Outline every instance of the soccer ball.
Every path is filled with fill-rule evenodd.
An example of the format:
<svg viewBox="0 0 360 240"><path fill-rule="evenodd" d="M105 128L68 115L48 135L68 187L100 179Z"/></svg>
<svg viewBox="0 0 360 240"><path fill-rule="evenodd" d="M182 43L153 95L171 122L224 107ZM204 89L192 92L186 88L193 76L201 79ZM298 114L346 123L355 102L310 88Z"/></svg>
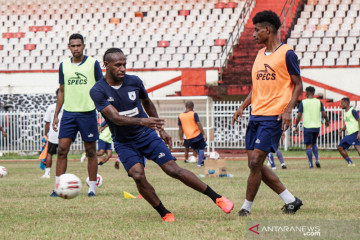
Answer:
<svg viewBox="0 0 360 240"><path fill-rule="evenodd" d="M101 187L103 182L103 179L101 175L97 174L96 187ZM87 185L89 186L89 177L87 177L86 180Z"/></svg>
<svg viewBox="0 0 360 240"><path fill-rule="evenodd" d="M197 160L195 156L190 156L188 159L189 163L196 163L197 161Z"/></svg>
<svg viewBox="0 0 360 240"><path fill-rule="evenodd" d="M209 158L215 160L216 160L220 157L218 153L215 151L213 152L211 152Z"/></svg>
<svg viewBox="0 0 360 240"><path fill-rule="evenodd" d="M3 177L5 177L7 174L7 169L5 167L1 166L0 167L0 178Z"/></svg>
<svg viewBox="0 0 360 240"><path fill-rule="evenodd" d="M58 180L56 184L55 191L59 196L65 199L71 199L76 197L80 192L82 186L81 181L76 175L68 173L69 174L64 174L60 176L59 176Z"/></svg>

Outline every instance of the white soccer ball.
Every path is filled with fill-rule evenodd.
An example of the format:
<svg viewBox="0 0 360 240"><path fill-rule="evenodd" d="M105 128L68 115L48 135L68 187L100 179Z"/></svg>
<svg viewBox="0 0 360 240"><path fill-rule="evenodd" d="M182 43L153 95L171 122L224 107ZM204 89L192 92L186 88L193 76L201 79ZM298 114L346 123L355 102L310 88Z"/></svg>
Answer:
<svg viewBox="0 0 360 240"><path fill-rule="evenodd" d="M68 173L69 174L64 174L60 176L59 176L58 180L56 184L55 192L61 197L65 199L71 199L76 197L80 193L81 189L82 186L81 181L76 175Z"/></svg>
<svg viewBox="0 0 360 240"><path fill-rule="evenodd" d="M7 174L7 169L5 167L1 166L0 167L0 178L3 177L5 177Z"/></svg>
<svg viewBox="0 0 360 240"><path fill-rule="evenodd" d="M197 161L196 157L192 155L192 157L191 155L188 159L189 163L196 163Z"/></svg>
<svg viewBox="0 0 360 240"><path fill-rule="evenodd" d="M103 179L101 175L97 174L96 187L101 187L103 183ZM89 186L89 177L87 177L86 180L87 185Z"/></svg>
<svg viewBox="0 0 360 240"><path fill-rule="evenodd" d="M219 154L219 152L218 154L215 150L214 152L211 152L209 158L215 160L216 160L220 157Z"/></svg>

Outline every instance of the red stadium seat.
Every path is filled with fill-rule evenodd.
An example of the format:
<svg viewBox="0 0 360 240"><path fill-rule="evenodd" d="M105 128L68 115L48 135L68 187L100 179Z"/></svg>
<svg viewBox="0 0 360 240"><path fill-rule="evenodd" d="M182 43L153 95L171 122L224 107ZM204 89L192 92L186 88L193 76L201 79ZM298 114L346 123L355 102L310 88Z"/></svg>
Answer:
<svg viewBox="0 0 360 240"><path fill-rule="evenodd" d="M135 17L138 17L143 18L143 13L141 12L135 12Z"/></svg>
<svg viewBox="0 0 360 240"><path fill-rule="evenodd" d="M39 26L30 26L29 29L30 32L38 32L39 30Z"/></svg>
<svg viewBox="0 0 360 240"><path fill-rule="evenodd" d="M36 45L34 44L25 44L24 50L25 49L26 50L30 50L30 51L35 49Z"/></svg>
<svg viewBox="0 0 360 240"><path fill-rule="evenodd" d="M180 10L179 13L180 16L186 16L190 14L190 11L188 10Z"/></svg>
<svg viewBox="0 0 360 240"><path fill-rule="evenodd" d="M225 8L226 4L223 2L219 2L215 4L215 8L220 8L221 9Z"/></svg>
<svg viewBox="0 0 360 240"><path fill-rule="evenodd" d="M158 46L159 47L168 47L169 45L169 41L159 41Z"/></svg>
<svg viewBox="0 0 360 240"><path fill-rule="evenodd" d="M23 32L16 32L18 33L14 33L13 36L15 38L24 38L25 37L25 33Z"/></svg>
<svg viewBox="0 0 360 240"><path fill-rule="evenodd" d="M3 33L3 38L8 38L6 39L13 38L14 34L9 32L5 32L7 33Z"/></svg>
<svg viewBox="0 0 360 240"><path fill-rule="evenodd" d="M117 24L121 23L120 22L120 18L111 18L110 21L110 23Z"/></svg>
<svg viewBox="0 0 360 240"><path fill-rule="evenodd" d="M42 31L47 32L52 30L52 26L42 26L41 28L40 26L40 31Z"/></svg>
<svg viewBox="0 0 360 240"><path fill-rule="evenodd" d="M226 8L236 8L237 7L237 3L235 2L229 2L226 4Z"/></svg>
<svg viewBox="0 0 360 240"><path fill-rule="evenodd" d="M226 40L224 39L216 39L215 44L215 46L224 46L226 44Z"/></svg>
<svg viewBox="0 0 360 240"><path fill-rule="evenodd" d="M0 50L3 50L3 45L0 45Z"/></svg>

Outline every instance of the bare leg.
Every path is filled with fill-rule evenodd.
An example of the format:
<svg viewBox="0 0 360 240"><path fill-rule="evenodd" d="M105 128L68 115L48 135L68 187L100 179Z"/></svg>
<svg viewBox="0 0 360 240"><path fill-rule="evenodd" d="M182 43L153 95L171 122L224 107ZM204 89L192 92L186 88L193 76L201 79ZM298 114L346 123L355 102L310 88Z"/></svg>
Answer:
<svg viewBox="0 0 360 240"><path fill-rule="evenodd" d="M63 138L59 139L58 153L58 157L56 163L56 176L59 176L65 173L67 168L67 157L72 140L71 138Z"/></svg>
<svg viewBox="0 0 360 240"><path fill-rule="evenodd" d="M345 159L349 157L346 151L343 147L339 146L337 148L343 158Z"/></svg>
<svg viewBox="0 0 360 240"><path fill-rule="evenodd" d="M92 181L96 181L97 179L97 171L98 163L96 153L96 141L92 141L94 142L84 142L84 144L86 155L88 159L88 168L89 180Z"/></svg>
<svg viewBox="0 0 360 240"><path fill-rule="evenodd" d="M359 156L360 156L360 145L356 145L354 146L357 151Z"/></svg>
<svg viewBox="0 0 360 240"><path fill-rule="evenodd" d="M250 169L250 174L248 178L247 184L246 199L247 200L251 202L253 201L256 195L260 185L262 178L262 172L263 164L268 154L269 153L258 149L256 149L248 151L248 165Z"/></svg>
<svg viewBox="0 0 360 240"><path fill-rule="evenodd" d="M101 162L104 163L105 163L111 158L112 154L112 150L108 150L110 149L106 150L106 154L103 158L102 156Z"/></svg>
<svg viewBox="0 0 360 240"><path fill-rule="evenodd" d="M188 160L189 155L188 157L189 153L189 148L185 147L184 154L185 154L184 158L185 156L185 160Z"/></svg>
<svg viewBox="0 0 360 240"><path fill-rule="evenodd" d="M275 192L278 194L282 193L286 188L283 185L280 181L277 175L267 167L268 166L263 165L262 170L262 181L268 186Z"/></svg>
<svg viewBox="0 0 360 240"><path fill-rule="evenodd" d="M47 153L49 154L47 154L46 163L46 168L51 168L52 164L52 154Z"/></svg>
<svg viewBox="0 0 360 240"><path fill-rule="evenodd" d="M160 202L161 202L155 191L155 190L151 184L147 181L144 170L144 165L139 163L138 163L129 169L128 173L134 180L136 184L137 188L139 192L144 198L152 207L156 207L159 206Z"/></svg>
<svg viewBox="0 0 360 240"><path fill-rule="evenodd" d="M102 156L105 152L105 150L103 149L101 149L97 151L96 154L98 156Z"/></svg>
<svg viewBox="0 0 360 240"><path fill-rule="evenodd" d="M189 171L178 166L174 160L172 160L162 165L161 166L162 170L167 174L172 177L179 180L189 187L202 193L206 190L207 186L207 185L198 178L197 178L195 174Z"/></svg>

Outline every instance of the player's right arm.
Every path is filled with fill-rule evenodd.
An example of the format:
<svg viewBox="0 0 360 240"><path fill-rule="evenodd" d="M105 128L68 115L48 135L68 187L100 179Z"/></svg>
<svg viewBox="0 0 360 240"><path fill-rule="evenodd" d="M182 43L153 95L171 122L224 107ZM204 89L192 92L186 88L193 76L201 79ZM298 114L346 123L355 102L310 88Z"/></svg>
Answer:
<svg viewBox="0 0 360 240"><path fill-rule="evenodd" d="M58 124L59 122L58 115L60 111L64 101L64 81L63 66L61 62L59 69L59 81L60 87L59 85L59 90L57 98L56 107L55 109L53 122L52 126L54 131L57 132L58 130Z"/></svg>
<svg viewBox="0 0 360 240"><path fill-rule="evenodd" d="M90 95L98 111L99 111L109 119L110 121L119 126L134 125L140 125L156 130L161 129L165 122L165 121L166 120L153 117L146 118L142 118L130 117L119 115L119 113L115 107L108 102L104 94L98 89L94 89L94 86L90 91Z"/></svg>
<svg viewBox="0 0 360 240"><path fill-rule="evenodd" d="M239 122L238 118L241 119L243 114L244 109L251 104L252 94L252 89L242 104L234 114L232 120L232 124L233 126L235 122Z"/></svg>
<svg viewBox="0 0 360 240"><path fill-rule="evenodd" d="M180 145L183 145L184 139L183 140L184 133L181 123L180 119L178 117L178 121L179 133Z"/></svg>

